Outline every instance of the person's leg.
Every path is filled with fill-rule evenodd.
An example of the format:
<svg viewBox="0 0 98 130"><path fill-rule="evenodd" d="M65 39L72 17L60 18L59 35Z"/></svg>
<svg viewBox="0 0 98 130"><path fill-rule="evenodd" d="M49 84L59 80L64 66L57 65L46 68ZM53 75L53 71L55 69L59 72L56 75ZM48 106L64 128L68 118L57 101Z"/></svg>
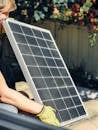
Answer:
<svg viewBox="0 0 98 130"><path fill-rule="evenodd" d="M60 124L57 118L56 119L55 111L52 107L48 106L43 106L45 105L41 104L29 99L20 93L15 90L12 89L8 87L4 78L1 72L0 73L0 99L1 101L15 106L21 110L22 110L29 113L34 114L36 114L37 117L44 122L49 124L51 125L60 126Z"/></svg>

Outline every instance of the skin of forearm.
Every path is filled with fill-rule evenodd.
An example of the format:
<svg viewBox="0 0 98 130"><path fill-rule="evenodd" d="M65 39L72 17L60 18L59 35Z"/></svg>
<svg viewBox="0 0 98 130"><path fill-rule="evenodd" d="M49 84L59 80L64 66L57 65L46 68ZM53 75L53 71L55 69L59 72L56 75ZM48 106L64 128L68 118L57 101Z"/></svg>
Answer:
<svg viewBox="0 0 98 130"><path fill-rule="evenodd" d="M4 102L8 103L17 107L21 110L25 111L26 112L33 113L31 114L36 114L40 112L42 110L43 106L43 105L29 99L20 93L12 89L8 88L6 91L6 92L3 96L2 94L1 100Z"/></svg>

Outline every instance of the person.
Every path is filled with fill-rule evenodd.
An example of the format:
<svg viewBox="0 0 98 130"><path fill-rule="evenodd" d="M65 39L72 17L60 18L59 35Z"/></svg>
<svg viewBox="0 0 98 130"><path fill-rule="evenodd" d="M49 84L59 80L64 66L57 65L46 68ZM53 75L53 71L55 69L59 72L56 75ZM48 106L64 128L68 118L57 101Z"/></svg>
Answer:
<svg viewBox="0 0 98 130"><path fill-rule="evenodd" d="M52 107L48 106L43 106L45 105L36 102L32 100L31 100L22 94L15 90L8 87L4 78L1 72L0 73L0 99L1 101L15 106L21 110L35 115L41 120L45 123L52 125L59 126L60 126L60 124L57 118L56 119L55 111Z"/></svg>
<svg viewBox="0 0 98 130"><path fill-rule="evenodd" d="M1 66L0 69L0 101L5 103L10 104L17 107L19 109L28 113L30 113L36 115L39 119L45 123L52 125L59 126L60 126L59 120L57 118L55 113L55 109L53 109L53 108L49 106L45 106L44 104L37 103L36 101L32 100L31 100L25 96L21 93L11 88L7 85L6 80L3 75L2 68ZM5 3L1 3L0 6L1 7L0 10L0 25L2 25L3 20L4 20L9 16L9 12L10 12L16 9L15 1L13 0L6 0L6 2ZM4 65L3 63L2 67Z"/></svg>

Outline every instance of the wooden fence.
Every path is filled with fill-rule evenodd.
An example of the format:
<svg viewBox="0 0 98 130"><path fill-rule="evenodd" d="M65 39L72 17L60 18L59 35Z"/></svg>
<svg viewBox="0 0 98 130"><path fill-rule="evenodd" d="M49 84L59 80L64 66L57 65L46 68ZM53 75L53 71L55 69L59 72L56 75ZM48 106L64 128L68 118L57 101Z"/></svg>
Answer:
<svg viewBox="0 0 98 130"><path fill-rule="evenodd" d="M55 40L63 58L68 68L70 67L71 68L74 66L78 67L82 64L87 72L91 72L94 76L98 76L98 33L96 37L96 42L97 42L95 46L91 47L90 46L88 40L88 34L87 29L86 27L82 27L74 25L66 25L62 23L51 21L45 21L41 23L37 23L36 26L42 27L50 30Z"/></svg>

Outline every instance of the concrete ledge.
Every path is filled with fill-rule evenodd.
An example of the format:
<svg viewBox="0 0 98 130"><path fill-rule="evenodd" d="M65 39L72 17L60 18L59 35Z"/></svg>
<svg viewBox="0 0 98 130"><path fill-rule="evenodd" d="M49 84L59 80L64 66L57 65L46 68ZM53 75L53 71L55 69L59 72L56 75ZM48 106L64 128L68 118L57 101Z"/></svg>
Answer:
<svg viewBox="0 0 98 130"><path fill-rule="evenodd" d="M98 100L91 100L84 103L84 104L87 110L88 114L88 116L86 118L82 119L81 120L71 124L71 125L65 127L68 128L70 130L98 130Z"/></svg>

